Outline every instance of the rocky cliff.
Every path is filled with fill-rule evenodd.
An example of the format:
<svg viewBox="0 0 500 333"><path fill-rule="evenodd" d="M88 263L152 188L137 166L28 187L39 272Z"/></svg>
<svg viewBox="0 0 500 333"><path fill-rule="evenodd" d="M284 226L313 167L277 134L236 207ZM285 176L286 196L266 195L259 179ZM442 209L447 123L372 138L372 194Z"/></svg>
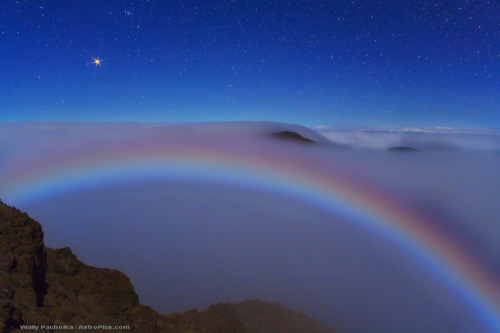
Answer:
<svg viewBox="0 0 500 333"><path fill-rule="evenodd" d="M308 332L315 333L334 332L302 314L294 312L276 303L264 302L252 300L234 304L223 303L214 305L202 312L195 310L177 314L161 315L149 307L141 305L132 285L127 276L116 270L91 267L79 261L69 248L51 249L44 246L42 229L39 223L30 218L27 214L6 205L0 201L0 332L31 332L36 328L40 331L51 332L80 331L98 331L113 328L113 332L192 332L217 333L232 332L236 333L271 332L291 333Z"/></svg>

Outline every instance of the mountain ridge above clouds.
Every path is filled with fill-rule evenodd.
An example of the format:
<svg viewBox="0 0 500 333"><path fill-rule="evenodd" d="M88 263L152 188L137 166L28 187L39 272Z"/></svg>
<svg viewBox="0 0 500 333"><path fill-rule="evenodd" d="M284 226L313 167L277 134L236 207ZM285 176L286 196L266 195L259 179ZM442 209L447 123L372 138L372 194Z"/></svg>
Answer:
<svg viewBox="0 0 500 333"><path fill-rule="evenodd" d="M378 127L374 128L365 127L355 128L338 128L322 126L318 126L313 128L333 143L356 149L367 150L386 150L395 147L411 147L418 150L427 151L500 151L500 129L456 129L444 127L430 128L405 128L399 129Z"/></svg>

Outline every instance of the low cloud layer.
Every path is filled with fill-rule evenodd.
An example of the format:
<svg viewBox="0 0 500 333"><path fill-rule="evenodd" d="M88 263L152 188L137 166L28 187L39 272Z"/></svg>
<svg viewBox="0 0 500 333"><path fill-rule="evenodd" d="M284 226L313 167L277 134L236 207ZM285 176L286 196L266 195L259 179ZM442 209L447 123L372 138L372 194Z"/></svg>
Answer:
<svg viewBox="0 0 500 333"><path fill-rule="evenodd" d="M472 130L457 130L449 128L442 128L424 129L414 128L398 129L376 128L363 128L339 129L320 126L315 129L321 134L333 142L345 146L358 149L386 149L399 146L410 147L422 150L433 150L442 151L459 150L500 151L500 131L480 129Z"/></svg>
<svg viewBox="0 0 500 333"><path fill-rule="evenodd" d="M431 216L432 227L446 233L477 259L481 266L499 279L500 237L500 207L498 203L500 155L494 148L499 141L496 133L477 132L468 133L451 130L352 130L320 129L319 133L303 127L283 124L239 122L204 124L0 124L0 199L26 211L42 223L48 247L71 246L80 259L89 264L120 269L131 277L143 304L150 305L160 312L176 312L196 308L201 309L213 303L254 298L278 301L344 332L468 332L488 329L467 302L397 245L349 220L299 197L263 188L247 188L210 179L148 177L80 188L30 200L6 200L24 168L56 168L77 152L83 152L82 161L93 156L93 149L105 149L112 155L116 148L133 150L145 143L168 147L183 143L194 145L209 143L225 152L237 150L285 156L305 170L312 160L345 172L354 183L366 185L366 190L402 200L421 212ZM272 139L268 133L290 129L322 144L312 146ZM386 152L391 146L411 146L423 151L415 154ZM309 173L314 174L318 165L311 163ZM334 142L329 143L321 134Z"/></svg>

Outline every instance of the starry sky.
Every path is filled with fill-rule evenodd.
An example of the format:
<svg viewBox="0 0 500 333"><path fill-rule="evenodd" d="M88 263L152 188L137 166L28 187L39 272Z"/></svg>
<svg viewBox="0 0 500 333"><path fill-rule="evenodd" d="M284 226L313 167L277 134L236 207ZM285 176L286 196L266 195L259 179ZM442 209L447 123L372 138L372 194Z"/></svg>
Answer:
<svg viewBox="0 0 500 333"><path fill-rule="evenodd" d="M500 2L474 0L456 1L308 0L281 1L239 0L215 1L173 0L109 1L3 0L0 4L0 121L109 121L182 122L248 120L263 120L296 123L308 126L355 126L432 127L500 127Z"/></svg>

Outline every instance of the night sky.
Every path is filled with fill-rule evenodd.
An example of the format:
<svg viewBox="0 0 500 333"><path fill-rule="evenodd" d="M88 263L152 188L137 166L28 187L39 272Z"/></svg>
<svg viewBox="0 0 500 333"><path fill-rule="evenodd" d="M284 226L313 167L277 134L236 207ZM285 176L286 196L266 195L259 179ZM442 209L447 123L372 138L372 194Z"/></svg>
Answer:
<svg viewBox="0 0 500 333"><path fill-rule="evenodd" d="M0 121L141 121L184 122L240 120L264 120L324 126L500 127L500 1L305 1L193 1L189 0L155 1L20 1L2 0L0 4Z"/></svg>

